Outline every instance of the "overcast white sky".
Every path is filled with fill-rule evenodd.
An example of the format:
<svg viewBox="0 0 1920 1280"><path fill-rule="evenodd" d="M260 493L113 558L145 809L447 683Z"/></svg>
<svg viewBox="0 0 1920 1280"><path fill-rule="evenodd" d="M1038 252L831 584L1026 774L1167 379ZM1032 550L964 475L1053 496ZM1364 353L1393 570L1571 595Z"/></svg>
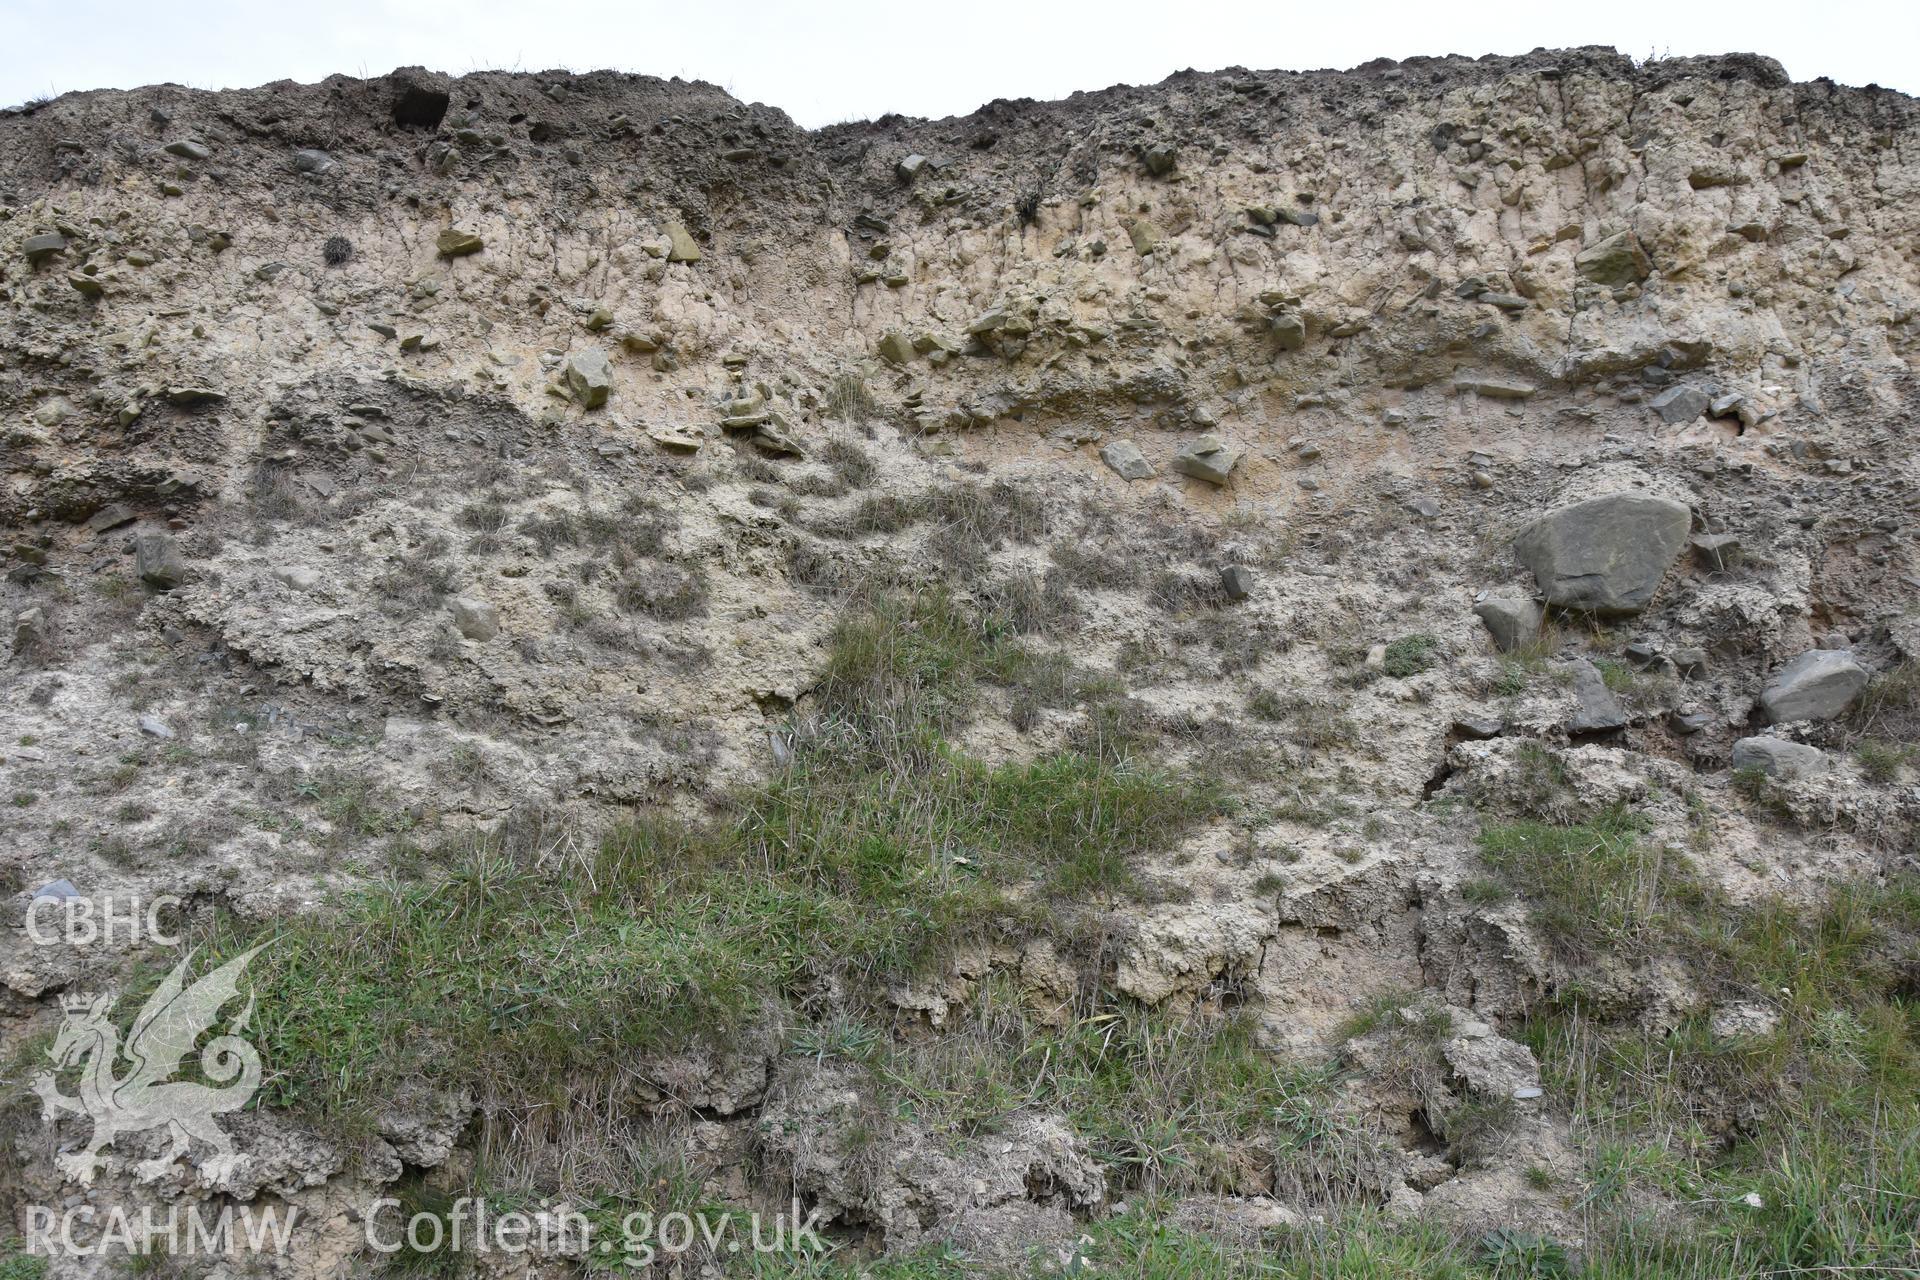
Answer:
<svg viewBox="0 0 1920 1280"><path fill-rule="evenodd" d="M480 68L585 69L604 67L712 81L741 98L779 106L807 127L894 111L927 117L964 113L996 97L1050 98L1118 83L1152 83L1179 69L1349 67L1382 55L1520 53L1539 46L1610 45L1636 57L1750 51L1778 57L1796 80L1827 76L1846 84L1876 83L1920 95L1920 5L1855 0L1706 2L1630 0L1388 4L1327 0L1318 3L1106 0L1098 4L816 0L812 3L621 0L335 0L317 5L273 0L0 0L0 105L72 90L173 81L199 87L240 87L288 78L310 83L335 72L373 76L410 63L456 73Z"/></svg>

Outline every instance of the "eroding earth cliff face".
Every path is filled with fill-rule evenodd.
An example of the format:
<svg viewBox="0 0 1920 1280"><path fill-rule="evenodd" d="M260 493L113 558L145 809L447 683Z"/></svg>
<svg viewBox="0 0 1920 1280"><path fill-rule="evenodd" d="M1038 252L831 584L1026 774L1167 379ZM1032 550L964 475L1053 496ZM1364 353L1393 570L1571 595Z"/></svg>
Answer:
<svg viewBox="0 0 1920 1280"><path fill-rule="evenodd" d="M88 1134L22 1089L11 1112L11 1207L289 1201L305 1212L290 1254L229 1261L234 1273L365 1274L361 1211L394 1186L626 1204L805 1202L849 1250L905 1255L932 1244L1005 1274L1086 1259L1157 1275L1110 1225L1152 1219L1223 1275L1263 1248L1303 1268L1341 1230L1542 1250L1623 1257L1614 1224L1646 1222L1645 1239L1744 1231L1791 1198L1751 1156L1830 1079L1887 1102L1913 1066L1917 484L1920 116L1899 94L1797 83L1755 56L1649 63L1594 49L1301 74L1234 70L931 121L891 118L811 132L709 86L618 75L427 74L207 94L173 86L71 95L0 116L1 871L17 905L0 958L0 1030L14 1082L38 1071L74 992L147 990L174 953L127 943L37 946L17 924L39 892L184 898L183 929L212 956L267 939L258 1014L269 1082L257 1107L229 1118L239 1166L164 1160L165 1132L122 1136L85 1186L61 1162ZM1910 1198L1860 1209L1883 1228L1807 1257L1881 1260L1914 1243ZM1796 970L1840 895L1866 931L1843 963ZM517 1034L530 1018L591 1055ZM568 912L579 953L545 935Z"/></svg>

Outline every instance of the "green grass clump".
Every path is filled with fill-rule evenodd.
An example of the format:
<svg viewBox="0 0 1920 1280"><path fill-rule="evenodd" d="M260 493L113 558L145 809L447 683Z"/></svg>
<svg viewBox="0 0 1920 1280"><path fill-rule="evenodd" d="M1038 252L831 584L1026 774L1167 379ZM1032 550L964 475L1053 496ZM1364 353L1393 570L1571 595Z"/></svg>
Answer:
<svg viewBox="0 0 1920 1280"><path fill-rule="evenodd" d="M27 1254L24 1250L24 1242L18 1239L0 1241L0 1280L41 1280L51 1265L48 1258Z"/></svg>
<svg viewBox="0 0 1920 1280"><path fill-rule="evenodd" d="M1440 646L1438 638L1429 634L1419 633L1398 638L1386 646L1383 671L1390 678L1406 678L1420 673L1434 666Z"/></svg>
<svg viewBox="0 0 1920 1280"><path fill-rule="evenodd" d="M876 1036L838 1037L846 1058L867 1068L901 1113L936 1134L963 1137L991 1131L1017 1113L1056 1112L1065 1116L1108 1170L1111 1184L1169 1193L1256 1194L1271 1188L1321 1204L1356 1202L1380 1156L1380 1138L1342 1105L1334 1066L1279 1060L1259 1048L1252 1020L1236 1017L1187 1018L1127 1001L1099 1000L1063 1027L1037 1022L1011 984L998 979L987 982L967 1011L936 1040L896 1042Z"/></svg>
<svg viewBox="0 0 1920 1280"><path fill-rule="evenodd" d="M549 1101L641 1054L727 1041L781 1003L821 989L870 994L933 963L956 942L1066 928L1078 898L1127 890L1132 860L1223 809L1214 786L1132 761L1070 752L994 766L954 749L944 736L963 722L981 683L1017 675L1028 659L1004 637L939 595L884 603L841 624L819 689L820 714L794 732L794 760L764 786L739 792L713 820L691 824L642 815L583 849L533 824L517 825L449 852L439 875L356 893L327 918L297 921L245 941L273 941L254 966L270 1101L344 1118L417 1080L467 1084L486 1105L513 1106Z"/></svg>
<svg viewBox="0 0 1920 1280"><path fill-rule="evenodd" d="M1910 745L1898 745L1876 740L1869 740L1861 743L1854 754L1862 772L1869 780L1883 784L1895 781L1900 775L1902 769L1912 762L1920 748Z"/></svg>
<svg viewBox="0 0 1920 1280"><path fill-rule="evenodd" d="M1532 906L1532 919L1558 951L1579 959L1603 950L1637 955L1657 939L1672 913L1697 895L1691 871L1682 854L1643 839L1644 824L1624 808L1614 807L1583 823L1564 824L1533 820L1484 826L1479 839L1482 861Z"/></svg>
<svg viewBox="0 0 1920 1280"><path fill-rule="evenodd" d="M1779 1017L1773 1031L1738 1039L1715 1038L1703 1010L1667 1032L1600 1020L1578 999L1541 1012L1526 1029L1551 1095L1565 1098L1596 1157L1579 1207L1593 1227L1583 1276L1765 1276L1911 1273L1920 1254L1920 1220L1912 1189L1920 1184L1920 1012L1912 979L1920 964L1920 882L1908 877L1885 885L1844 887L1817 908L1770 900L1742 908L1722 901L1669 922L1669 942L1687 957L1701 987L1714 999L1764 1003Z"/></svg>

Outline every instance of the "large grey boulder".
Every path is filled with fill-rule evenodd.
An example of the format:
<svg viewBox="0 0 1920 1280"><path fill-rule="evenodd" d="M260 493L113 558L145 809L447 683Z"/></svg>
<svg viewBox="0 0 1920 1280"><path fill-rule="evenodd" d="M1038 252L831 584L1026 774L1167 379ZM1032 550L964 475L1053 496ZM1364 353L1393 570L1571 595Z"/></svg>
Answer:
<svg viewBox="0 0 1920 1280"><path fill-rule="evenodd" d="M1174 471L1218 485L1224 485L1243 454L1240 448L1227 442L1220 437L1209 434L1188 442L1177 451L1171 464Z"/></svg>
<svg viewBox="0 0 1920 1280"><path fill-rule="evenodd" d="M1602 674L1591 662L1581 658L1572 664L1574 693L1577 705L1574 713L1567 725L1568 733L1575 736L1615 731L1626 727L1627 719L1625 709L1606 683Z"/></svg>
<svg viewBox="0 0 1920 1280"><path fill-rule="evenodd" d="M1538 602L1514 589L1490 595L1475 606L1474 612L1485 624L1499 652L1510 652L1532 643L1539 636L1544 613Z"/></svg>
<svg viewBox="0 0 1920 1280"><path fill-rule="evenodd" d="M1680 501L1640 491L1621 491L1576 502L1532 522L1514 539L1517 558L1532 571L1551 605L1605 615L1638 613L1652 597L1666 571L1685 544L1690 526L1690 509Z"/></svg>
<svg viewBox="0 0 1920 1280"><path fill-rule="evenodd" d="M1841 714L1864 689L1868 681L1868 672L1854 660L1850 651L1839 649L1816 649L1803 653L1777 671L1762 694L1761 703L1770 721L1777 723L1798 720L1826 719Z"/></svg>
<svg viewBox="0 0 1920 1280"><path fill-rule="evenodd" d="M1738 740L1733 747L1731 761L1734 770L1753 769L1770 776L1796 778L1824 771L1829 763L1824 753L1816 747L1771 737L1749 737Z"/></svg>

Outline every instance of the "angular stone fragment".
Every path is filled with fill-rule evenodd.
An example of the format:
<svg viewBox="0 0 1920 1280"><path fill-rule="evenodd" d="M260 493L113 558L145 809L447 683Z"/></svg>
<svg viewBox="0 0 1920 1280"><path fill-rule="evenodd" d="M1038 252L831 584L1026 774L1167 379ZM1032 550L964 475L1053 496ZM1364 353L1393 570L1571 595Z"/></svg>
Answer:
<svg viewBox="0 0 1920 1280"><path fill-rule="evenodd" d="M1304 346L1307 334L1304 319L1295 312L1284 311L1271 317L1269 324L1269 332L1277 348L1283 351L1297 350Z"/></svg>
<svg viewBox="0 0 1920 1280"><path fill-rule="evenodd" d="M1694 561L1700 568L1709 572L1726 572L1738 568L1743 561L1743 549L1738 536L1728 533L1696 535L1690 540Z"/></svg>
<svg viewBox="0 0 1920 1280"><path fill-rule="evenodd" d="M1623 491L1575 502L1543 517L1524 528L1514 542L1517 559L1533 572L1550 604L1608 616L1639 612L1652 597L1666 571L1684 545L1691 524L1688 506L1676 500L1640 491Z"/></svg>
<svg viewBox="0 0 1920 1280"><path fill-rule="evenodd" d="M1243 455L1243 450L1218 436L1209 434L1188 442L1177 451L1171 465L1176 472L1223 486Z"/></svg>
<svg viewBox="0 0 1920 1280"><path fill-rule="evenodd" d="M470 255L478 252L484 248L484 240L477 233L456 228L448 228L440 233L436 242L437 253L450 258Z"/></svg>
<svg viewBox="0 0 1920 1280"><path fill-rule="evenodd" d="M1601 285L1623 286L1643 281L1651 274L1652 263L1631 231L1622 231L1601 240L1578 253L1575 259L1576 270L1582 276Z"/></svg>
<svg viewBox="0 0 1920 1280"><path fill-rule="evenodd" d="M1131 440L1120 440L1107 443L1099 452L1103 462L1124 479L1131 481L1149 479L1154 476L1155 470L1142 451Z"/></svg>
<svg viewBox="0 0 1920 1280"><path fill-rule="evenodd" d="M752 443L764 453L774 457L805 458L806 450L800 439L778 415L770 414L767 422L758 427L750 438Z"/></svg>
<svg viewBox="0 0 1920 1280"><path fill-rule="evenodd" d="M29 237L20 244L21 252L27 259L30 265L38 266L54 254L63 252L66 247L65 237L55 231Z"/></svg>
<svg viewBox="0 0 1920 1280"><path fill-rule="evenodd" d="M1816 649L1802 653L1777 671L1762 694L1761 702L1769 720L1776 723L1798 720L1828 719L1843 713L1866 687L1868 674L1846 649Z"/></svg>
<svg viewBox="0 0 1920 1280"><path fill-rule="evenodd" d="M456 627L466 638L477 641L485 641L497 635L500 629L497 611L490 603L469 597L454 597L448 600L448 608Z"/></svg>
<svg viewBox="0 0 1920 1280"><path fill-rule="evenodd" d="M1614 731L1625 727L1627 720L1625 711L1618 699L1607 686L1601 673L1591 662L1579 658L1573 664L1573 691L1578 705L1567 726L1569 733L1576 736L1586 734Z"/></svg>
<svg viewBox="0 0 1920 1280"><path fill-rule="evenodd" d="M1692 422L1708 409L1712 399L1708 393L1699 387L1682 385L1669 388L1653 398L1648 405L1668 426Z"/></svg>
<svg viewBox="0 0 1920 1280"><path fill-rule="evenodd" d="M876 347L877 353L892 364L905 364L911 362L917 354L911 339L905 332L896 329L887 331L881 338Z"/></svg>
<svg viewBox="0 0 1920 1280"><path fill-rule="evenodd" d="M13 645L15 654L34 652L45 644L47 637L47 618L43 607L35 605L19 613L15 618Z"/></svg>
<svg viewBox="0 0 1920 1280"><path fill-rule="evenodd" d="M1542 625L1543 611L1540 605L1530 597L1516 590L1490 595L1474 607L1474 611L1487 627L1499 652L1509 652L1524 647L1537 638Z"/></svg>
<svg viewBox="0 0 1920 1280"><path fill-rule="evenodd" d="M595 409L604 406L609 398L612 382L611 364L605 352L598 348L590 348L573 356L566 365L565 378L569 392L584 409Z"/></svg>
<svg viewBox="0 0 1920 1280"><path fill-rule="evenodd" d="M669 240L668 261L678 263L695 263L702 260L703 254L698 244L683 224L677 220L670 220L666 225L666 232Z"/></svg>
<svg viewBox="0 0 1920 1280"><path fill-rule="evenodd" d="M135 542L137 576L145 583L160 590L170 590L180 585L186 578L186 561L173 536L160 532L147 532L137 535Z"/></svg>
<svg viewBox="0 0 1920 1280"><path fill-rule="evenodd" d="M1772 737L1757 736L1740 739L1733 746L1730 763L1735 771L1756 770L1767 775L1791 779L1824 771L1829 763L1825 753L1815 747Z"/></svg>
<svg viewBox="0 0 1920 1280"><path fill-rule="evenodd" d="M1462 374L1456 376L1453 384L1456 392L1471 392L1487 398L1519 400L1531 398L1537 391L1533 385L1515 380L1476 374Z"/></svg>
<svg viewBox="0 0 1920 1280"><path fill-rule="evenodd" d="M1452 730L1465 740L1483 740L1495 737L1502 733L1505 727L1504 720L1489 716L1461 716L1453 721Z"/></svg>
<svg viewBox="0 0 1920 1280"><path fill-rule="evenodd" d="M319 588L322 582L322 576L319 571L309 566L294 565L275 568L271 573L274 578L290 588L303 593L311 593Z"/></svg>

